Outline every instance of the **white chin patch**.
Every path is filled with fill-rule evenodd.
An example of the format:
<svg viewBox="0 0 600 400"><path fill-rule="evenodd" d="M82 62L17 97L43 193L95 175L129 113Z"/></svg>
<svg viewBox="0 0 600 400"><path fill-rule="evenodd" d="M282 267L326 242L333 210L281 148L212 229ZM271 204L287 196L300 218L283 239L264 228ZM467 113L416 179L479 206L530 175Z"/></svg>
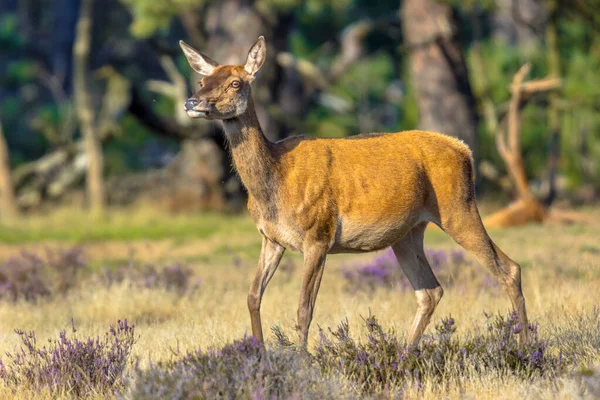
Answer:
<svg viewBox="0 0 600 400"><path fill-rule="evenodd" d="M199 111L191 110L186 110L187 115L192 118L200 118L205 117L208 115L206 114L208 113Z"/></svg>

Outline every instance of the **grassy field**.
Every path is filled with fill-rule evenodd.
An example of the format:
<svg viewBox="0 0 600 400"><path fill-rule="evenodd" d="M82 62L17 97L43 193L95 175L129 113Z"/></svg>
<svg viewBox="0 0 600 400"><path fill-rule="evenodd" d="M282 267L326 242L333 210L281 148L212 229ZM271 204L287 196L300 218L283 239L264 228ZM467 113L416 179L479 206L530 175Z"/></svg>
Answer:
<svg viewBox="0 0 600 400"><path fill-rule="evenodd" d="M146 211L116 211L105 221L90 221L83 215L65 211L45 217L32 217L14 226L0 226L0 264L18 256L23 251L39 254L76 247L84 255L86 267L72 289L35 300L0 298L0 358L7 364L6 352L15 352L21 342L14 330L34 331L41 346L50 338L57 338L61 330L71 331L72 320L78 331L72 335L82 339L103 335L109 325L125 318L136 324L137 341L131 352L141 371L199 348L222 347L250 332L246 296L260 247L259 235L248 218L205 215L165 217ZM322 397L430 398L590 398L600 395L600 325L598 309L600 298L600 209L586 209L590 222L585 225L542 225L490 232L496 243L523 267L523 283L530 319L539 322L540 337L549 341L547 353L555 355L572 351L576 355L558 376L535 376L524 378L503 370L479 370L420 383L388 388L365 394L352 381L352 377L323 373L314 384L336 387ZM417 305L412 291L380 288L373 291L349 292L341 269L372 260L375 254L339 255L329 257L314 315L309 350L313 353L319 339L318 326L334 328L347 319L352 337L358 339L365 336L364 316L375 315L385 329L393 329L401 338L410 325ZM510 305L507 297L498 286L481 286L479 277L490 274L478 264L468 264L469 271L457 277L454 284L448 288L433 318L434 323L449 315L456 321L458 338L475 335L485 328L485 313L507 315ZM293 340L301 273L301 256L289 253L284 256L284 264L267 289L262 307L264 329L277 325ZM190 280L198 288L184 293L157 285L138 285L128 277L113 284L101 284L97 277L125 265L151 265L158 270L182 262L192 273ZM0 398L69 397L73 392L42 389L31 384L11 385L0 380ZM459 248L440 231L433 229L426 234L427 248L450 250ZM267 333L269 349L276 347L274 337Z"/></svg>

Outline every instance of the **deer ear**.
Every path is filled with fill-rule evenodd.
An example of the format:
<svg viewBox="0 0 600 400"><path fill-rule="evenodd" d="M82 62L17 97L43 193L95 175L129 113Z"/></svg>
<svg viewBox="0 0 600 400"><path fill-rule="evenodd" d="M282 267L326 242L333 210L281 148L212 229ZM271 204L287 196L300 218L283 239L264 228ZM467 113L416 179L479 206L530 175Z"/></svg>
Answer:
<svg viewBox="0 0 600 400"><path fill-rule="evenodd" d="M250 75L255 76L258 71L262 66L266 59L266 43L264 37L260 36L256 42L249 51L246 62L244 66L245 71Z"/></svg>
<svg viewBox="0 0 600 400"><path fill-rule="evenodd" d="M193 48L181 40L180 40L179 44L183 52L186 57L191 68L200 74L205 75L211 75L216 67L220 64L197 51Z"/></svg>

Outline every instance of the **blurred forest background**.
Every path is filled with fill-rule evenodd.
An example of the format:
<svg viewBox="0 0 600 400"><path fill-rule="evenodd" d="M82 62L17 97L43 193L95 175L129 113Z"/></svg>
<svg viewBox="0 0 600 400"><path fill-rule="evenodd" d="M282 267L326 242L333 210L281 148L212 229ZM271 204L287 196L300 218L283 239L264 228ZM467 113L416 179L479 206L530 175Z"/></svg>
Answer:
<svg viewBox="0 0 600 400"><path fill-rule="evenodd" d="M244 209L245 193L232 168L218 122L191 120L183 111L183 103L195 89L199 77L192 74L177 43L181 39L223 64L244 62L247 51L259 35L267 37L268 59L253 89L264 131L274 141L297 133L325 137L343 137L364 132L390 132L418 128L439 131L463 139L475 151L480 195L527 203L526 220L544 220L549 205L556 201L577 204L597 202L600 185L600 4L595 0L379 0L95 0L1 0L0 13L0 218L16 218L19 214L67 204L86 208L98 215L107 207L150 202L171 212L205 210L234 211Z"/></svg>

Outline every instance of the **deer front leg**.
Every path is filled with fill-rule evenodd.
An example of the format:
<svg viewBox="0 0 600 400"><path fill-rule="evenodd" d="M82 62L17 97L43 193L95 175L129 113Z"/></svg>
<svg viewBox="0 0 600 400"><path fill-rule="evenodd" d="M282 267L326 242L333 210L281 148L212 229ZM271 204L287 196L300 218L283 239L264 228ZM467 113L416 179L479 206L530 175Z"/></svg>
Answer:
<svg viewBox="0 0 600 400"><path fill-rule="evenodd" d="M298 330L302 347L307 347L308 333L319 288L324 269L327 251L326 247L315 247L305 251L304 260L304 273L301 290L298 312Z"/></svg>
<svg viewBox="0 0 600 400"><path fill-rule="evenodd" d="M247 302L251 320L253 336L258 339L261 343L264 342L260 314L260 308L262 297L267 285L271 279L276 270L285 251L285 248L263 236L261 251L255 276L249 290Z"/></svg>

